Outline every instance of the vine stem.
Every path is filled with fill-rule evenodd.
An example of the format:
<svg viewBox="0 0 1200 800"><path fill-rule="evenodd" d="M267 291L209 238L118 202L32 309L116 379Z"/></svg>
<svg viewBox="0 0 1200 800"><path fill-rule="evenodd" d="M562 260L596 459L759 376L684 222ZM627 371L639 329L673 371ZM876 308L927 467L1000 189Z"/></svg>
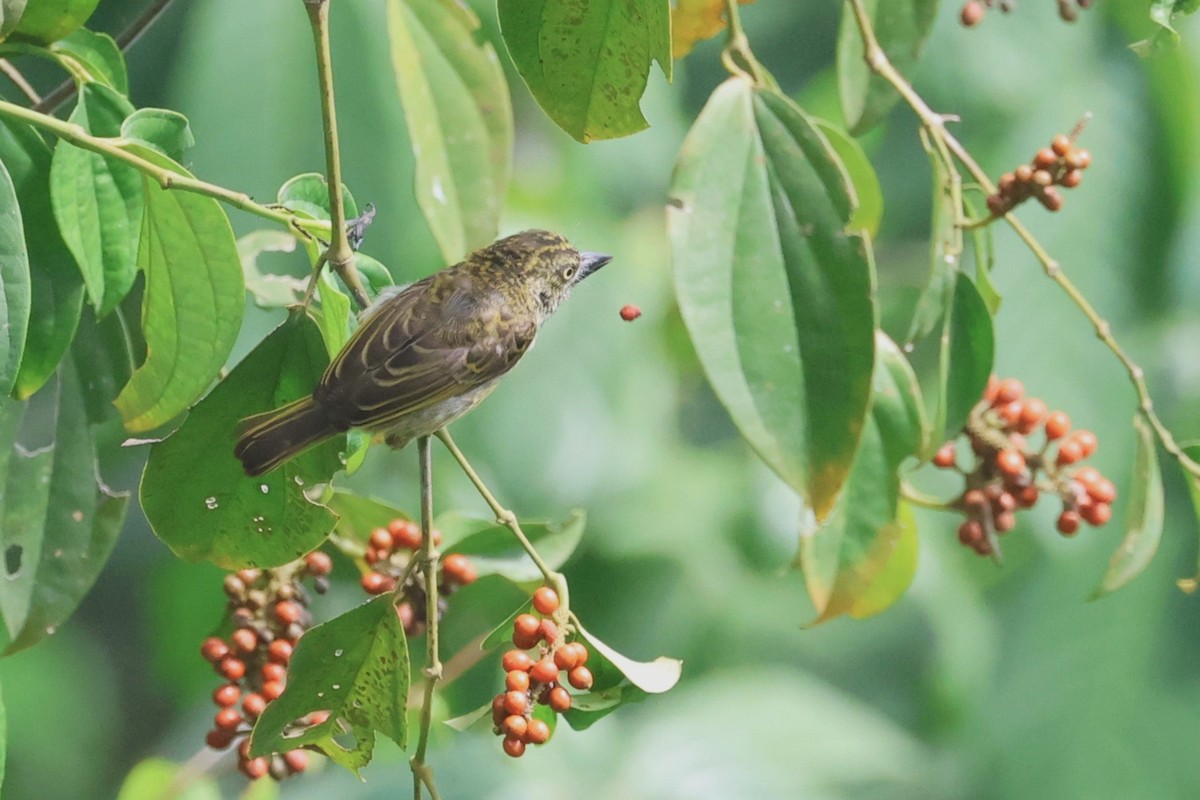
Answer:
<svg viewBox="0 0 1200 800"><path fill-rule="evenodd" d="M728 41L722 53L722 61L728 71L748 77L759 85L773 85L773 81L752 52L740 18L739 0L724 0L725 12L729 27ZM738 58L744 63L739 65Z"/></svg>
<svg viewBox="0 0 1200 800"><path fill-rule="evenodd" d="M1098 339L1107 346L1124 367L1138 396L1138 411L1150 426L1164 448L1193 477L1200 478L1200 463L1188 456L1156 413L1143 369L1132 359L1112 334L1111 327L1029 230L1010 212L1003 217L1041 265L1045 274L1059 286L1090 322ZM970 153L946 128L947 116L934 112L892 64L879 44L863 0L845 0L853 15L863 43L865 60L869 69L887 81L917 115L922 125L936 141L942 142L966 169L986 194L994 194L997 190L990 178Z"/></svg>
<svg viewBox="0 0 1200 800"><path fill-rule="evenodd" d="M78 147L101 154L129 165L152 179L163 189L177 189L211 197L241 210L284 225L303 238L311 238L311 234L328 232L329 222L302 219L282 208L263 205L256 202L247 194L235 191L170 170L123 149L121 139L96 137L90 134L82 126L0 99L0 116L28 123Z"/></svg>
<svg viewBox="0 0 1200 800"><path fill-rule="evenodd" d="M418 743L410 764L413 775L414 800L421 800L423 785L434 800L438 800L439 796L436 788L432 769L426 761L426 757L432 720L433 695L437 684L442 678L443 666L440 660L439 644L437 567L439 556L432 534L432 462L429 436L421 436L417 440L420 480L420 509L422 540L419 558L423 574L426 599L426 637L427 649L424 692L421 710Z"/></svg>
<svg viewBox="0 0 1200 800"><path fill-rule="evenodd" d="M523 531L515 514L499 503L453 440L445 427L434 433L455 459L461 469L471 482L495 516L498 522L510 530L545 579L545 583L555 590L559 596L562 608L570 607L567 584L564 575L550 568Z"/></svg>
<svg viewBox="0 0 1200 800"><path fill-rule="evenodd" d="M349 241L346 225L345 206L342 190L343 185L335 106L329 26L329 0L304 0L313 32L317 64L325 147L330 214L331 238L324 259L338 274L361 308L365 309L370 302L363 288L354 265L354 253ZM323 263L319 259L312 278L314 283Z"/></svg>

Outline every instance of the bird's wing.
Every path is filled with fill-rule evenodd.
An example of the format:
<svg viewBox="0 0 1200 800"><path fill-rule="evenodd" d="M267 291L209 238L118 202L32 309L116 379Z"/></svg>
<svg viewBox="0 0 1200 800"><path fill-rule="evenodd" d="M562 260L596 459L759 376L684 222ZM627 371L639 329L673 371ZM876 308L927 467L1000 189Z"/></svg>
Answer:
<svg viewBox="0 0 1200 800"><path fill-rule="evenodd" d="M502 294L476 291L469 275L438 274L387 300L366 318L356 333L330 365L315 392L318 400L338 422L351 426L378 428L397 418L485 384L510 370L532 344L538 328L534 320L513 320Z"/></svg>

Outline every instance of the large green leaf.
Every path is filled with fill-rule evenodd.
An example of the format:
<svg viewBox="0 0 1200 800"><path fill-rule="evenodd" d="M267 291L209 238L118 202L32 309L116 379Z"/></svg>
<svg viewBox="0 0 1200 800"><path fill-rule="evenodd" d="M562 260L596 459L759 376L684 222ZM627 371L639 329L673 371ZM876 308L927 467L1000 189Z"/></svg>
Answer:
<svg viewBox="0 0 1200 800"><path fill-rule="evenodd" d="M1108 569L1090 599L1096 599L1123 587L1143 571L1153 558L1161 538L1164 519L1164 497L1160 467L1158 463L1153 431L1140 415L1133 419L1137 442L1126 516L1126 533L1110 560Z"/></svg>
<svg viewBox="0 0 1200 800"><path fill-rule="evenodd" d="M309 746L319 749L335 762L356 773L370 761L377 730L404 748L407 737L406 709L410 678L407 643L390 596L382 596L306 632L299 642L289 664L287 686L283 694L269 705L255 726L251 740L251 754L257 756ZM321 724L300 728L293 724L315 711L330 711L329 718ZM341 742L349 733L355 741L347 748Z"/></svg>
<svg viewBox="0 0 1200 800"><path fill-rule="evenodd" d="M142 311L142 328L149 353L115 401L129 431L147 431L161 426L187 409L208 387L224 365L240 328L244 305L242 270L229 220L215 199L187 192L165 190L149 177L143 177L145 211L138 251L138 266L147 276ZM188 173L158 152L140 144L129 144L126 148L146 159L183 175Z"/></svg>
<svg viewBox="0 0 1200 800"><path fill-rule="evenodd" d="M53 206L59 229L79 266L90 299L99 316L103 316L113 309L132 287L137 271L137 240L143 212L143 189L140 174L124 162L80 148L60 139L55 149L50 175ZM94 136L119 137L124 118L134 110L126 99L107 87L97 84L85 84L80 90L78 105L69 118Z"/></svg>
<svg viewBox="0 0 1200 800"><path fill-rule="evenodd" d="M959 224L959 201L961 197L960 183L957 174L948 169L943 158L923 137L930 160L933 189L931 233L930 266L925 282L916 304L906 343L910 345L932 332L945 317L952 299L962 254L962 231Z"/></svg>
<svg viewBox="0 0 1200 800"><path fill-rule="evenodd" d="M580 142L629 135L648 127L639 107L652 61L657 61L668 79L672 76L669 0L498 0L498 11L503 38L516 67L540 106L557 125Z"/></svg>
<svg viewBox="0 0 1200 800"><path fill-rule="evenodd" d="M118 414L112 403L135 369L129 330L121 310L116 309L102 320L96 320L91 308L86 308L82 317L77 335L72 344L72 359L79 376L84 401L90 421L94 424L104 422Z"/></svg>
<svg viewBox="0 0 1200 800"><path fill-rule="evenodd" d="M113 38L106 34L80 28L68 36L52 44L49 49L60 61L70 60L70 72L86 77L87 81L99 83L122 95L129 95L127 70L122 52Z"/></svg>
<svg viewBox="0 0 1200 800"><path fill-rule="evenodd" d="M50 481L53 468L53 449L49 448L29 452L15 444L0 451L0 486L4 487L0 500L0 548L3 558L4 580L0 581L0 616L3 620L0 638L6 648L21 631L30 612L39 563L43 555L43 530L50 499ZM4 435L0 441L12 442L24 405L5 397L0 415L0 430Z"/></svg>
<svg viewBox="0 0 1200 800"><path fill-rule="evenodd" d="M468 555L480 575L498 574L514 582L530 582L541 580L541 572L524 551L507 527L498 525L493 521L480 520L449 514L437 518L437 525L444 535L443 550ZM584 530L586 518L583 510L576 510L560 524L524 520L521 524L522 530L537 549L543 560L550 569L559 569L577 548Z"/></svg>
<svg viewBox="0 0 1200 800"><path fill-rule="evenodd" d="M27 4L28 0L0 0L0 42L17 26Z"/></svg>
<svg viewBox="0 0 1200 800"><path fill-rule="evenodd" d="M289 562L318 546L333 528L335 518L329 510L316 504L323 486L340 467L339 452L345 441L340 436L312 449L263 476L250 478L233 454L235 425L245 416L274 408L309 394L329 361L317 327L306 317L296 313L258 345L191 413L175 434L152 447L139 490L143 509L154 532L178 555L189 560L207 559L227 568L247 566L271 567Z"/></svg>
<svg viewBox="0 0 1200 800"><path fill-rule="evenodd" d="M896 557L906 543L906 533L912 526L912 519L901 517L899 505L899 468L903 460L918 453L924 440L924 420L917 379L898 347L882 333L878 333L871 413L847 483L833 511L822 526L809 525L802 533L797 558L809 594L818 612L817 623L848 612L878 613L901 595L911 580L915 561Z"/></svg>
<svg viewBox="0 0 1200 800"><path fill-rule="evenodd" d="M0 121L0 158L9 172L21 210L21 218L30 266L30 314L23 355L12 392L17 398L28 398L46 383L69 347L80 318L84 290L78 267L60 234L54 219L49 190L51 154L41 136L29 125Z"/></svg>
<svg viewBox="0 0 1200 800"><path fill-rule="evenodd" d="M862 230L869 236L873 237L877 234L882 218L884 207L882 189L875 171L862 145L839 126L824 120L814 118L814 122L825 137L845 168L854 196L855 211L847 226L851 231Z"/></svg>
<svg viewBox="0 0 1200 800"><path fill-rule="evenodd" d="M99 0L29 0L13 34L41 43L49 43L61 39L74 31L86 22L99 3Z"/></svg>
<svg viewBox="0 0 1200 800"><path fill-rule="evenodd" d="M861 35L848 3L844 3L837 48L838 83L844 117L851 133L857 136L865 133L886 116L899 97L887 81L871 71L865 61ZM864 0L878 41L891 63L903 74L911 72L930 32L937 15L938 0Z"/></svg>
<svg viewBox="0 0 1200 800"><path fill-rule="evenodd" d="M13 184L4 163L0 160L0 396L7 396L15 385L24 348L29 320L31 299L31 282L29 264L24 235L21 211Z"/></svg>
<svg viewBox="0 0 1200 800"><path fill-rule="evenodd" d="M994 357L994 335L992 319L985 304L973 282L961 270L956 276L950 308L943 323L943 334L940 355L940 393L930 446L935 447L958 435L971 410L981 398L992 370Z"/></svg>
<svg viewBox="0 0 1200 800"><path fill-rule="evenodd" d="M512 110L503 70L491 43L475 41L480 23L468 6L452 0L389 0L387 7L392 60L416 160L416 197L447 264L457 262L469 251L486 245L496 238L511 169L513 134Z"/></svg>
<svg viewBox="0 0 1200 800"><path fill-rule="evenodd" d="M874 356L873 270L866 240L845 231L855 209L839 160L811 121L789 99L734 77L717 88L685 141L675 173L668 216L677 297L687 329L711 384L745 439L775 472L803 496L820 519L828 513L849 471L867 413Z"/></svg>

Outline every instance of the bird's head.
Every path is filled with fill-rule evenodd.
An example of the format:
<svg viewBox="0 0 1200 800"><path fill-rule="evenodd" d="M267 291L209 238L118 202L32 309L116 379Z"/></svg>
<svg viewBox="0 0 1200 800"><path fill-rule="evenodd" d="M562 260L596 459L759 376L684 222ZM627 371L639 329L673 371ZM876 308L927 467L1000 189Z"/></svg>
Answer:
<svg viewBox="0 0 1200 800"><path fill-rule="evenodd" d="M503 275L509 285L527 294L536 304L543 318L551 314L569 294L571 288L609 262L612 257L604 254L578 251L561 235L546 230L529 230L501 239L468 257L468 261L476 261L490 271Z"/></svg>

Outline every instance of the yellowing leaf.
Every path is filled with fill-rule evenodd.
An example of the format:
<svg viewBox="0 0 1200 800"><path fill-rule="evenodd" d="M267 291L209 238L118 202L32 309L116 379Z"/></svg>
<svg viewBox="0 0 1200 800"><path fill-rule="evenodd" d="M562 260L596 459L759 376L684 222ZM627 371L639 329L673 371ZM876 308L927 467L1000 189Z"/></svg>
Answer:
<svg viewBox="0 0 1200 800"><path fill-rule="evenodd" d="M688 55L697 42L712 38L726 28L727 24L723 14L724 0L677 0L671 14L672 48L672 57L678 59ZM740 4L744 5L754 2L754 0L739 0Z"/></svg>

